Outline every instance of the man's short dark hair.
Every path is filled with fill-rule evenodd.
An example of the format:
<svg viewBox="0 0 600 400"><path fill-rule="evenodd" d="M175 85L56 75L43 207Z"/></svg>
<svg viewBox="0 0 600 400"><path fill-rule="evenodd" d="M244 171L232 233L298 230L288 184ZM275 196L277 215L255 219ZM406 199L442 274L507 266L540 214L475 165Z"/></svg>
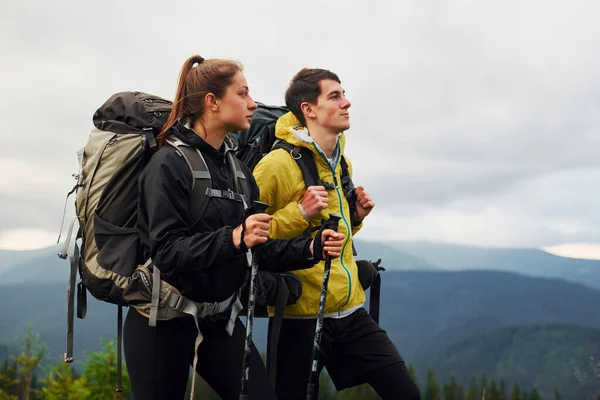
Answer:
<svg viewBox="0 0 600 400"><path fill-rule="evenodd" d="M300 106L304 101L312 104L316 104L318 98L321 93L320 81L327 79L333 80L341 83L339 77L334 73L328 70L303 68L292 79L285 95L285 101L288 108L305 127L306 122Z"/></svg>

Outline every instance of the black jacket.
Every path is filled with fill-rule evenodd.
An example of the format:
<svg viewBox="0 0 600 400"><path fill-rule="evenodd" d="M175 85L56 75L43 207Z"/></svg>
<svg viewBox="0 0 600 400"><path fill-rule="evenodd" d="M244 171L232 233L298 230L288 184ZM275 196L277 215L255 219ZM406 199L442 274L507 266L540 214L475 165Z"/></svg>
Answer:
<svg viewBox="0 0 600 400"><path fill-rule="evenodd" d="M232 239L232 230L240 224L243 210L241 203L227 199L211 197L204 216L193 226L189 226L188 200L192 190L192 176L189 166L176 149L169 145L164 145L151 159L139 179L138 226L144 259L151 257L160 270L163 279L178 288L184 296L196 301L221 301L227 299L243 285L247 270L246 255L235 248ZM260 261L259 270L278 271L309 268L315 263L308 260L310 254L309 247L311 238L296 238L291 240L269 240L264 244L254 248ZM201 151L211 174L213 189L235 189L233 175L227 163L223 146L219 151L213 148L192 131L177 123L171 131L177 138ZM252 192L252 201L259 200L259 190L249 169L245 168L244 172Z"/></svg>

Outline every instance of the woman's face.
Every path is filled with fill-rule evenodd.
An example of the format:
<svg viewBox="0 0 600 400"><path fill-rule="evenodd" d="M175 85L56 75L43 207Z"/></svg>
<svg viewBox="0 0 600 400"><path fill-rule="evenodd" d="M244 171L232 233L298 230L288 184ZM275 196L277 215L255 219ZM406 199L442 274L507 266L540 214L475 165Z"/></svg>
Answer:
<svg viewBox="0 0 600 400"><path fill-rule="evenodd" d="M245 130L249 129L253 113L257 106L249 94L248 84L245 77L242 72L237 72L233 79L232 83L227 88L225 94L220 100L219 114L222 122L227 127L228 131Z"/></svg>

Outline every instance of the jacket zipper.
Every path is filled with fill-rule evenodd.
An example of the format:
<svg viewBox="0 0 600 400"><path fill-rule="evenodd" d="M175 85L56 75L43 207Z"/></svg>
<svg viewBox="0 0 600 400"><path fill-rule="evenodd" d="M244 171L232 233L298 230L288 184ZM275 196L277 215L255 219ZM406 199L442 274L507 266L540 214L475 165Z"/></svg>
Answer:
<svg viewBox="0 0 600 400"><path fill-rule="evenodd" d="M339 190L338 180L335 171L339 162L341 155L341 149L338 153L338 157L333 168L327 159L327 158L319 149L313 142L313 144L317 152L322 156L325 162L329 167L333 175L334 183L339 202L340 207L339 211L343 221L346 227L348 234L344 243L340 257L340 263L347 275L348 281L348 292L346 301L338 310L338 316L342 315L341 314L341 309L349 303L351 295L352 279L349 271L345 265L343 259L345 252L346 247L349 241L351 233L351 229L345 216L343 210L343 204L341 196ZM339 148L339 138L337 145Z"/></svg>

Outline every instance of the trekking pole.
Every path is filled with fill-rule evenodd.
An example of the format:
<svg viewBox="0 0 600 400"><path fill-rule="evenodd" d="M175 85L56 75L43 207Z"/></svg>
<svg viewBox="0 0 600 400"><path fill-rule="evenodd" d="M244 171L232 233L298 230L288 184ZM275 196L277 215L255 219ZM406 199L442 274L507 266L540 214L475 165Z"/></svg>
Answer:
<svg viewBox="0 0 600 400"><path fill-rule="evenodd" d="M320 350L320 344L323 326L324 314L331 264L331 256L327 253L324 267L324 271L317 320L313 345L311 363L311 369L309 376L307 387L307 400L313 400L316 383L318 380L318 357ZM335 214L330 214L330 218L326 223L326 228L331 229L337 232L339 221L341 217Z"/></svg>
<svg viewBox="0 0 600 400"><path fill-rule="evenodd" d="M248 385L250 364L251 346L252 340L255 300L255 294L256 278L258 270L258 258L252 253L251 262L251 273L250 277L248 301L246 325L246 333L242 369L242 373L241 386L239 398L241 400L248 400ZM257 201L253 205L253 210L252 214L257 213L264 213L269 206L268 204Z"/></svg>

